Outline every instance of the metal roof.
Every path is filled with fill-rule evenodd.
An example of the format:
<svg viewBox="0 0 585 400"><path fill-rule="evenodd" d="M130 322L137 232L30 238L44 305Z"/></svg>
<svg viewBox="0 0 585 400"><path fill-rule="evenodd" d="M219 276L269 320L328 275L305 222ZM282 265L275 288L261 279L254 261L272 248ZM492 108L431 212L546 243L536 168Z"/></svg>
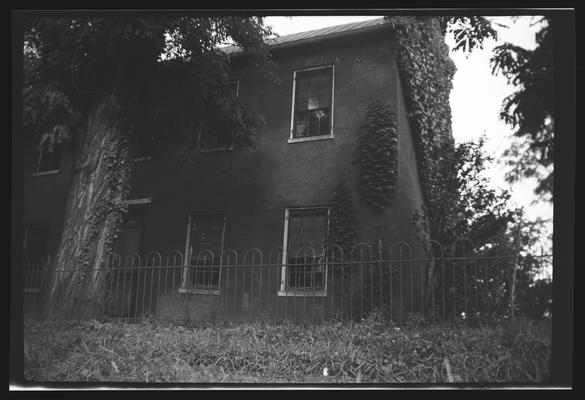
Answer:
<svg viewBox="0 0 585 400"><path fill-rule="evenodd" d="M277 37L268 40L269 45L276 48L287 45L299 44L306 41L323 39L345 33L356 31L363 31L372 29L387 24L386 20L382 18L369 20L346 24L332 26L324 28L296 33ZM243 52L239 46L226 46L221 49L228 54L234 54Z"/></svg>

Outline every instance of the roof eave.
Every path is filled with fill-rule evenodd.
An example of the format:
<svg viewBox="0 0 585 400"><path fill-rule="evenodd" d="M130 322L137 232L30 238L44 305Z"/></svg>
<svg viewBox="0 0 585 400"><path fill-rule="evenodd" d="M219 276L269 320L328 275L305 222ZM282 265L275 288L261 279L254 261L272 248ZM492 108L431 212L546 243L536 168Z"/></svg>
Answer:
<svg viewBox="0 0 585 400"><path fill-rule="evenodd" d="M355 36L391 28L391 24L385 23L377 25L364 27L347 31L337 32L325 35L314 37L298 39L298 40L282 43L278 43L269 45L271 52L286 49L303 45L308 45L324 41L346 38L350 36ZM238 58L246 55L246 52L242 50L238 50L231 53L228 53L229 57Z"/></svg>

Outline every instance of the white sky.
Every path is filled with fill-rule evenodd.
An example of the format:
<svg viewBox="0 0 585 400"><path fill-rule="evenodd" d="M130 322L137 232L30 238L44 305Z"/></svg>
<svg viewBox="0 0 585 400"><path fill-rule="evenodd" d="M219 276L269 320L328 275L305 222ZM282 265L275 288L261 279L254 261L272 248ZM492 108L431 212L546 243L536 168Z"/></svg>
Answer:
<svg viewBox="0 0 585 400"><path fill-rule="evenodd" d="M493 48L503 42L510 42L529 49L536 45L535 36L538 26L531 27L532 18L520 17L513 23L509 17L495 17L490 19L507 25L511 28L506 29L495 26L498 32L498 42L491 40L484 42L484 48L475 50L469 55L459 52L449 54L457 67L450 99L452 114L452 130L456 141L477 140L484 133L486 137L485 151L494 157L494 163L488 169L487 174L494 187L507 189L511 192L513 205L525 207L530 220L539 217L551 220L548 231L552 234L553 205L547 202L532 204L535 199L533 192L535 180L527 180L511 186L505 182L504 177L506 169L500 156L505 149L509 147L512 130L498 118L503 99L514 91L514 87L507 84L505 77L492 75L489 63ZM371 19L381 18L383 16L304 16L300 17L267 17L264 23L281 36L297 32ZM447 44L452 45L448 39Z"/></svg>

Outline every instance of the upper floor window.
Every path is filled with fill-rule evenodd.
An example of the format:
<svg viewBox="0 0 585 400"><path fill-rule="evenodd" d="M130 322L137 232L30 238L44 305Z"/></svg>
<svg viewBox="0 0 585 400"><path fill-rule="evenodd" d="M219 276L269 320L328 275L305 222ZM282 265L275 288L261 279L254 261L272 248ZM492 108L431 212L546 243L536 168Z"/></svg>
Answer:
<svg viewBox="0 0 585 400"><path fill-rule="evenodd" d="M33 173L36 175L39 174L44 174L57 173L59 170L62 151L62 145L59 143L54 144L51 149L45 142L41 147L37 149L36 156L36 161Z"/></svg>
<svg viewBox="0 0 585 400"><path fill-rule="evenodd" d="M219 124L215 124L210 121L206 124L202 124L198 136L197 143L199 151L204 152L224 151L229 150L233 150L233 144L231 143L231 139L229 135L222 134L214 130L221 129L225 129ZM235 96L238 97L239 91L239 81L230 81L227 85Z"/></svg>
<svg viewBox="0 0 585 400"><path fill-rule="evenodd" d="M294 71L293 104L290 142L318 139L332 137L332 131L334 70L333 66L331 65Z"/></svg>

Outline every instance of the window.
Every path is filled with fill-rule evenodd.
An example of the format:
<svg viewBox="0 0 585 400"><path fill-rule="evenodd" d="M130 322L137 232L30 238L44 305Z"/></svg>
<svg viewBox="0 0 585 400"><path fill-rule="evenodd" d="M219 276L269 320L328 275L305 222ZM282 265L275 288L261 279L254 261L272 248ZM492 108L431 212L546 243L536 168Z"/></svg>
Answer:
<svg viewBox="0 0 585 400"><path fill-rule="evenodd" d="M186 267L183 278L182 291L188 291L199 293L219 294L220 270L222 259L226 215L222 213L214 214L194 214L189 216L188 223L186 251L187 257Z"/></svg>
<svg viewBox="0 0 585 400"><path fill-rule="evenodd" d="M232 140L230 135L220 134L222 130L227 129L220 123L212 123L210 120L207 124L203 124L199 132L197 145L200 152L211 152L233 150ZM230 81L227 85L236 98L238 97L239 91L239 81Z"/></svg>
<svg viewBox="0 0 585 400"><path fill-rule="evenodd" d="M328 138L332 137L333 93L333 66L319 67L301 70L294 72L293 105L290 142Z"/></svg>
<svg viewBox="0 0 585 400"><path fill-rule="evenodd" d="M61 156L62 152L62 144L54 144L52 149L49 148L48 144L43 144L41 148L37 150L36 163L34 169L34 174L36 175L56 173L59 171L60 161Z"/></svg>
<svg viewBox="0 0 585 400"><path fill-rule="evenodd" d="M50 256L48 250L49 226L46 224L37 223L29 226L25 229L24 236L24 293L38 293L41 288L41 281L42 279L41 272L48 267L50 260Z"/></svg>
<svg viewBox="0 0 585 400"><path fill-rule="evenodd" d="M128 210L124 217L122 225L116 241L116 252L121 258L122 262L127 262L130 258L132 254L141 253L141 240L149 205L151 202L151 198L145 198L143 199L137 199L127 200ZM131 265L123 265L127 266Z"/></svg>
<svg viewBox="0 0 585 400"><path fill-rule="evenodd" d="M45 257L48 255L48 249L49 227L47 224L41 223L35 223L37 224L32 224L25 229L24 236L24 248L25 258L32 259L32 258Z"/></svg>
<svg viewBox="0 0 585 400"><path fill-rule="evenodd" d="M324 207L316 208L297 208L285 210L284 251L285 249L284 259L287 263L283 267L282 271L280 295L286 295L292 292L299 294L308 293L315 295L324 295L326 291L326 264L324 254L324 249L328 233L329 208Z"/></svg>
<svg viewBox="0 0 585 400"><path fill-rule="evenodd" d="M151 160L152 155L156 145L154 135L144 132L143 134L135 136L135 147L132 154L132 162L139 162Z"/></svg>

